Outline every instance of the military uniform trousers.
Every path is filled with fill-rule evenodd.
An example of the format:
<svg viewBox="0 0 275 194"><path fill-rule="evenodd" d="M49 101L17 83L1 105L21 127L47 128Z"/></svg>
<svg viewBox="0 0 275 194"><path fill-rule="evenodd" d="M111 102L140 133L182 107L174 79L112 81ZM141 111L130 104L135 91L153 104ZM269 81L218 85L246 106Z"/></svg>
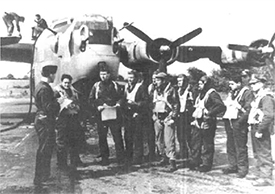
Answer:
<svg viewBox="0 0 275 194"><path fill-rule="evenodd" d="M254 157L256 161L256 170L257 175L261 178L266 179L269 181L271 181L273 177L272 178L273 164L271 152L271 141L270 134L269 130L265 130L264 129L262 138L257 138L256 139L255 134L257 130L257 125L252 125L251 135L252 139L252 145Z"/></svg>
<svg viewBox="0 0 275 194"><path fill-rule="evenodd" d="M125 137L126 155L127 159L131 161L133 160L142 159L144 153L143 144L143 138L144 128L145 122L144 124L142 116L138 115L135 117L125 117L125 132L124 139Z"/></svg>
<svg viewBox="0 0 275 194"><path fill-rule="evenodd" d="M55 144L55 119L47 118L40 119L39 116L36 116L35 121L35 129L37 133L38 137L39 145L36 155L36 159L35 172L34 182L40 182L47 179L50 175L51 169L51 160L52 154Z"/></svg>
<svg viewBox="0 0 275 194"><path fill-rule="evenodd" d="M107 141L108 128L111 132L112 133L113 139L115 143L116 157L118 162L120 162L124 160L124 148L122 136L121 127L121 122L118 120L113 120L105 121L97 120L97 127L99 138L99 146L101 157L106 159L109 158L109 149Z"/></svg>
<svg viewBox="0 0 275 194"><path fill-rule="evenodd" d="M230 121L226 119L225 118L224 123L227 136L227 143L226 143L228 159L229 163L229 168L235 169L234 168L238 169L238 172L243 174L247 174L248 172L249 167L248 156L248 149L247 145L248 137L248 125L245 123L241 125L240 124L236 119Z"/></svg>
<svg viewBox="0 0 275 194"><path fill-rule="evenodd" d="M157 149L160 155L164 156L166 153L166 155L170 160L174 160L176 159L175 142L175 123L171 124L169 124L160 119L156 119L158 120L155 120L154 125L156 139L156 143Z"/></svg>
<svg viewBox="0 0 275 194"><path fill-rule="evenodd" d="M66 167L67 165L67 158L69 153L70 159L70 163L72 166L76 166L79 161L80 163L79 153L85 143L85 137L84 132L82 128L79 123L77 115L63 115L61 114L58 119L57 121L56 128L56 133L57 155L57 163L58 167Z"/></svg>
<svg viewBox="0 0 275 194"><path fill-rule="evenodd" d="M180 157L182 158L186 158L187 160L189 153L189 149L191 130L191 124L190 126L191 121L189 120L191 120L188 114L189 113L184 112L182 113L180 113L177 122L177 136L179 144L180 152Z"/></svg>
<svg viewBox="0 0 275 194"><path fill-rule="evenodd" d="M212 167L213 163L214 152L215 150L214 140L216 129L216 119L211 119L208 123L210 128L206 129L202 129L194 126L192 126L191 131L191 136L190 149L191 147L190 163L191 165L198 166L201 164L205 166Z"/></svg>

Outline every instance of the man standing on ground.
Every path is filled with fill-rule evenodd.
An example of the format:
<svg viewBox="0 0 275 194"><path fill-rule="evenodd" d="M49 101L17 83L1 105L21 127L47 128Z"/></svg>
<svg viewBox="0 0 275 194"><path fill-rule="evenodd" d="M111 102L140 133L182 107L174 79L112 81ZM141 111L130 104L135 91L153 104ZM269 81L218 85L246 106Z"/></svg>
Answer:
<svg viewBox="0 0 275 194"><path fill-rule="evenodd" d="M158 151L162 158L160 162L161 165L167 164L169 160L170 166L169 171L176 171L176 161L175 138L175 121L178 115L179 110L180 106L179 100L177 92L170 82L167 81L167 74L162 72L161 72L156 75L156 84L157 88L154 90L152 102L153 106L153 118L154 126L156 137L156 142Z"/></svg>
<svg viewBox="0 0 275 194"><path fill-rule="evenodd" d="M183 159L187 160L189 156L189 148L191 132L191 126L190 124L192 120L192 114L194 109L193 106L194 103L193 96L190 90L189 80L187 76L183 74L180 74L177 79L178 91L179 98L180 102L180 110L178 119L177 124L177 136L179 144L180 150L180 158Z"/></svg>
<svg viewBox="0 0 275 194"><path fill-rule="evenodd" d="M57 69L57 66L52 65L48 65L43 67L42 72L42 77L40 82L36 86L34 95L35 99L35 103L37 107L37 111L35 119L35 128L38 136L39 144L36 156L36 161L34 183L35 185L39 185L46 181L50 178L51 164L51 159L53 150L55 143L55 125L56 117L58 113L60 108L59 104L54 96L54 92L49 84L49 83L53 83Z"/></svg>
<svg viewBox="0 0 275 194"><path fill-rule="evenodd" d="M67 74L63 74L61 78L61 84L56 86L54 89L58 92L60 96L58 100L62 109L60 111L58 119L56 124L56 128L57 160L57 165L60 170L68 170L68 166L67 157L69 152L70 159L70 163L72 170L75 170L77 166L83 165L79 155L80 149L84 147L80 145L85 145L85 137L84 132L80 124L79 117L80 108L79 104L78 93L71 85L72 81L71 75Z"/></svg>
<svg viewBox="0 0 275 194"><path fill-rule="evenodd" d="M230 77L229 86L231 90L225 103L227 107L226 112L223 117L227 136L227 151L229 166L221 171L225 174L237 173L237 178L244 178L247 174L249 169L247 139L248 141L248 123L247 125L248 115L251 107L250 105L253 98L253 95L250 89L242 84L242 80L241 76Z"/></svg>
<svg viewBox="0 0 275 194"><path fill-rule="evenodd" d="M192 125L191 134L191 141L190 145L191 149L191 153L189 165L189 170L197 170L201 172L207 172L212 169L214 153L215 149L215 141L214 143L216 128L217 130L217 115L223 112L225 112L226 108L219 94L212 87L212 79L206 76L202 76L199 81L199 95L196 99L195 104L195 110L193 113L194 121L190 124Z"/></svg>
<svg viewBox="0 0 275 194"><path fill-rule="evenodd" d="M102 158L101 163L103 165L109 165L109 148L107 143L107 139L108 129L110 128L111 133L112 133L115 144L116 153L117 161L121 165L124 161L124 149L121 128L122 122L120 106L121 108L121 95L118 88L118 84L116 82L112 81L110 76L110 72L107 66L106 62L99 62L99 74L101 81L95 83L92 88L89 96L89 100L91 104L96 110L96 118L99 141L100 154Z"/></svg>
<svg viewBox="0 0 275 194"><path fill-rule="evenodd" d="M251 110L248 118L248 122L251 126L251 132L252 142L254 157L256 160L256 173L254 178L257 179L252 184L255 186L268 186L273 185L273 174L272 176L273 168L273 164L271 152L271 134L274 129L274 119L275 103L274 99L270 93L265 89L266 77L253 75L249 83L255 95L255 97L251 104Z"/></svg>
<svg viewBox="0 0 275 194"><path fill-rule="evenodd" d="M138 75L136 71L132 70L133 71L128 72L128 82L125 87L124 92L124 108L125 136L124 134L125 140L126 150L127 162L137 164L141 164L143 161L144 149L143 151L144 133L148 125L148 112L149 114L148 101L149 97L148 96L147 89L142 83L138 83Z"/></svg>

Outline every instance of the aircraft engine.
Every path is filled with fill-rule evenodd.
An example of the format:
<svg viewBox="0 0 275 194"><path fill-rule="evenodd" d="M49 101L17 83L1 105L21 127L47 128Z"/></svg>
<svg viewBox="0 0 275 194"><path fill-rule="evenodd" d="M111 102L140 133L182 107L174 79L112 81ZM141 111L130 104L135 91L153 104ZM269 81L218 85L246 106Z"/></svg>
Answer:
<svg viewBox="0 0 275 194"><path fill-rule="evenodd" d="M150 37L140 30L132 25L128 23L124 23L124 27L121 29L125 28L145 42L141 43L136 43L127 47L128 57L129 58L127 66L137 69L135 66L141 65L142 66L146 65L146 62L152 62L150 63L158 65L159 70L165 72L167 71L166 67L176 61L178 57L179 53L179 46L190 40L201 33L203 29L198 28L172 42L164 38L151 39Z"/></svg>

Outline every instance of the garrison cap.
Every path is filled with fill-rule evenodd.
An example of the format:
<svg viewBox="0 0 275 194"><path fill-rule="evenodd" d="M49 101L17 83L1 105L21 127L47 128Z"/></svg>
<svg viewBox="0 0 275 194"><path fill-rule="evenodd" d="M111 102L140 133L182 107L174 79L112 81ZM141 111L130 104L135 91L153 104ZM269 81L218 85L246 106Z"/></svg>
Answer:
<svg viewBox="0 0 275 194"><path fill-rule="evenodd" d="M260 75L258 76L254 74L252 74L251 81L250 79L249 84L253 84L259 82L265 83L267 80L265 77L266 76Z"/></svg>
<svg viewBox="0 0 275 194"><path fill-rule="evenodd" d="M158 73L155 77L158 78L163 78L163 79L167 78L167 74L163 72Z"/></svg>
<svg viewBox="0 0 275 194"><path fill-rule="evenodd" d="M99 62L98 63L99 71L102 71L110 73L110 71L108 67L106 62L105 61L101 61Z"/></svg>

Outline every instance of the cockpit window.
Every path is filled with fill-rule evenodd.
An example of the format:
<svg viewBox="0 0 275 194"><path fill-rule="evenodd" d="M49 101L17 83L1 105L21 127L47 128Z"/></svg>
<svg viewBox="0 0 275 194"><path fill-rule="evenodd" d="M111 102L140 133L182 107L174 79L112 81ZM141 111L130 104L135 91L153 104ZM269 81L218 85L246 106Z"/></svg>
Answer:
<svg viewBox="0 0 275 194"><path fill-rule="evenodd" d="M66 19L58 23L54 24L52 28L53 28L54 31L59 32L65 32L70 25L73 21L73 18L69 19L71 20L67 19Z"/></svg>
<svg viewBox="0 0 275 194"><path fill-rule="evenodd" d="M76 22L74 29L79 29L82 25L86 25L88 27L89 31L89 44L100 44L111 45L111 39L112 25L111 27L107 19L99 15L93 15L91 16L84 17L82 21L80 21Z"/></svg>

